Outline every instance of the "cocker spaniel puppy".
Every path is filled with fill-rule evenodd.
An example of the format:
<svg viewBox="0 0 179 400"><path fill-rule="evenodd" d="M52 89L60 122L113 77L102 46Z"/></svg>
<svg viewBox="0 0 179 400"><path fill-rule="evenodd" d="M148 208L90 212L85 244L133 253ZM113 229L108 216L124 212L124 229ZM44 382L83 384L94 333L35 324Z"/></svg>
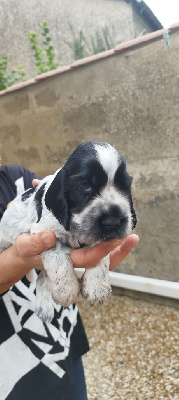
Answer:
<svg viewBox="0 0 179 400"><path fill-rule="evenodd" d="M45 321L51 321L54 314L53 299L56 303L66 307L75 302L80 289L83 297L92 305L102 303L111 293L108 274L109 266L109 254L94 268L86 269L80 283L78 280L70 258L70 248L90 247L100 242L109 241L116 238L123 238L129 234L136 224L136 216L132 201L131 188L132 179L127 172L125 160L121 156L111 145L103 142L86 142L78 146L61 169L57 170L54 175L48 176L41 181L39 185L28 190L14 200L4 214L0 224L0 252L14 243L17 237L24 232L34 233L50 228L56 235L56 245L51 249L42 253L42 258L44 267L38 276L36 284L36 313Z"/></svg>

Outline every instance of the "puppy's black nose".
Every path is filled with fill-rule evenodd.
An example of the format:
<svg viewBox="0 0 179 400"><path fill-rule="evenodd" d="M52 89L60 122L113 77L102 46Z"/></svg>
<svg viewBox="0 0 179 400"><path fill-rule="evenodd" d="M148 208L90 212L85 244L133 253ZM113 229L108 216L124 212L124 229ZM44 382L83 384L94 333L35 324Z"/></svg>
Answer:
<svg viewBox="0 0 179 400"><path fill-rule="evenodd" d="M101 223L105 230L106 229L113 229L111 230L118 228L121 224L121 222L125 219L123 218L118 216L118 217L111 216L109 215L105 215L107 216L103 216L103 219L102 217Z"/></svg>

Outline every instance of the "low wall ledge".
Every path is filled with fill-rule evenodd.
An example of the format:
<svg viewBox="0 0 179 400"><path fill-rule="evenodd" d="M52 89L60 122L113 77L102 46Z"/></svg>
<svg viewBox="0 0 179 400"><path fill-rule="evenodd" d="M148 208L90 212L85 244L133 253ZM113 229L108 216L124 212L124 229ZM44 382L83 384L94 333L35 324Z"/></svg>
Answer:
<svg viewBox="0 0 179 400"><path fill-rule="evenodd" d="M0 91L0 96L19 90L25 87L31 86L37 83L42 80L61 74L72 71L71 70L79 68L83 66L87 66L88 64L102 60L106 58L114 56L115 54L127 52L129 50L144 46L156 41L163 39L165 33L169 33L169 35L176 34L179 30L179 22L172 25L167 29L162 29L131 40L126 42L124 42L117 46L113 49L94 55L84 58L74 62L68 66L60 67L54 70L35 77L35 78L19 83L8 88L6 90Z"/></svg>

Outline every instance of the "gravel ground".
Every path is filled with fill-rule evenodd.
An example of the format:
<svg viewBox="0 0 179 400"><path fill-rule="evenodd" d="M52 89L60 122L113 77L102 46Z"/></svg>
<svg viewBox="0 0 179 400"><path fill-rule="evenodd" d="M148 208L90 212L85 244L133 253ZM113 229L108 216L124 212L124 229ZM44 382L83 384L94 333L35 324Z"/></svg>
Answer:
<svg viewBox="0 0 179 400"><path fill-rule="evenodd" d="M90 344L91 349L89 353L83 357L85 369L89 400L145 400L149 399L158 400L179 400L179 310L161 305L157 305L146 301L133 299L121 296L112 296L104 305L97 307L91 307L87 305L81 299L78 303Z"/></svg>

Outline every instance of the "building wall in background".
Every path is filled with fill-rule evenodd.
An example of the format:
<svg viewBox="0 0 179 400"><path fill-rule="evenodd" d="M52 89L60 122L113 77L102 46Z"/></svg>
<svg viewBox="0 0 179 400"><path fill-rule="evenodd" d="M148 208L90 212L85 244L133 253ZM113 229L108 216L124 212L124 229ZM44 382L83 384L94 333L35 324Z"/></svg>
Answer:
<svg viewBox="0 0 179 400"><path fill-rule="evenodd" d="M37 72L35 65L35 60L33 56L28 37L29 30L40 33L39 22L43 20L47 20L50 30L50 34L55 50L56 58L60 63L61 66L70 64L73 60L73 54L67 43L72 41L72 35L69 24L72 26L77 35L82 31L89 43L97 28L101 28L107 26L114 41L114 45L132 39L140 34L145 24L146 33L151 31L150 27L142 21L142 17L136 14L134 19L131 3L124 0L75 0L75 2L71 0L25 0L21 1L13 0L0 0L0 35L1 39L0 56L8 56L9 66L9 71L16 67L19 63L23 66L28 78L36 76Z"/></svg>
<svg viewBox="0 0 179 400"><path fill-rule="evenodd" d="M143 19L140 14L139 15L133 7L133 22L134 36L135 38L138 37L142 36L150 32L152 32L152 30L147 23L146 20Z"/></svg>
<svg viewBox="0 0 179 400"><path fill-rule="evenodd" d="M133 185L134 202L138 218L138 224L136 230L140 236L140 241L136 248L121 265L117 266L117 271L175 281L179 280L178 255L179 220L179 137L178 133L179 119L179 92L178 88L179 42L179 36L176 34L170 37L171 48L167 48L163 39L136 50L131 50L76 67L66 72L42 79L38 83L0 96L0 135L2 158L2 163L15 163L24 165L34 171L41 176L52 173L61 165L80 142L91 140L107 141L116 147L121 154L126 157L129 171L134 176Z"/></svg>

